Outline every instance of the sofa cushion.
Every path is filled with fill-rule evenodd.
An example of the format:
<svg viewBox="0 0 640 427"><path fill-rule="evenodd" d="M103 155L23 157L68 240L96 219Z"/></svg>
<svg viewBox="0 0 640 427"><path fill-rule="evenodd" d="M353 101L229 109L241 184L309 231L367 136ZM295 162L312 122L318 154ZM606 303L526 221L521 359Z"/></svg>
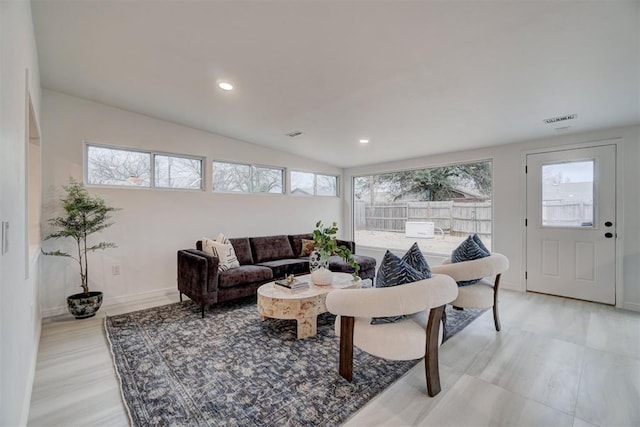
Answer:
<svg viewBox="0 0 640 427"><path fill-rule="evenodd" d="M309 233L305 234L289 235L288 238L290 242L293 251L296 257L301 256L302 250L302 240L313 240L313 235Z"/></svg>
<svg viewBox="0 0 640 427"><path fill-rule="evenodd" d="M283 235L276 236L255 237L249 238L255 263L261 263L267 261L290 258L295 258L291 245L287 236Z"/></svg>
<svg viewBox="0 0 640 427"><path fill-rule="evenodd" d="M234 248L236 255L240 265L249 265L254 263L253 257L251 251L250 243L248 238L244 237L245 238L233 238L229 239Z"/></svg>
<svg viewBox="0 0 640 427"><path fill-rule="evenodd" d="M273 278L281 278L291 274L297 275L309 273L309 261L306 259L298 259L295 258L291 259L284 259L268 261L256 264L257 265L267 267L273 271Z"/></svg>
<svg viewBox="0 0 640 427"><path fill-rule="evenodd" d="M221 272L219 273L218 282L219 288L229 288L241 285L243 286L249 284L257 282L264 282L270 280L274 277L271 269L262 266L248 265L244 265L239 267Z"/></svg>

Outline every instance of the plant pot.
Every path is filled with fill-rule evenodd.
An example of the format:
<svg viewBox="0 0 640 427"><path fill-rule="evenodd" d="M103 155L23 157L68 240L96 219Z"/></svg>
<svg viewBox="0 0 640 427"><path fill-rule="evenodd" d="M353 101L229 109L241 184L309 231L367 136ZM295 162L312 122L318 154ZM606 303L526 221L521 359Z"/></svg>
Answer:
<svg viewBox="0 0 640 427"><path fill-rule="evenodd" d="M67 303L68 311L77 319L82 319L95 316L95 314L101 306L103 299L103 292L95 291L87 294L83 293L75 294L67 297Z"/></svg>
<svg viewBox="0 0 640 427"><path fill-rule="evenodd" d="M332 284L333 273L329 270L323 267L320 267L314 271L311 275L311 279L314 285L326 286Z"/></svg>
<svg viewBox="0 0 640 427"><path fill-rule="evenodd" d="M322 268L329 269L329 256L322 256L321 251L315 250L311 252L309 259L310 272L312 273L318 269Z"/></svg>

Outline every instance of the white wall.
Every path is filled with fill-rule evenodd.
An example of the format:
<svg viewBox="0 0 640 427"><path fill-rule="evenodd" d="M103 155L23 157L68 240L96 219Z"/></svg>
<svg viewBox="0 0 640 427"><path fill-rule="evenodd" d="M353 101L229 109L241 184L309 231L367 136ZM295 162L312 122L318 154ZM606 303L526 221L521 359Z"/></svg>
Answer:
<svg viewBox="0 0 640 427"><path fill-rule="evenodd" d="M147 296L157 293L176 292L176 253L178 249L195 247L195 241L203 237L215 237L220 231L231 237L312 232L317 220L341 222L342 203L339 197L308 197L266 194L215 194L210 191L193 191L91 187L90 192L103 195L109 204L122 209L114 215L115 225L102 233L104 239L117 243L118 248L94 253L90 259L90 285L92 289L105 291L105 304ZM51 91L45 90L43 96L42 129L47 141L43 149L43 219L49 218L60 195L60 187L68 182L70 175L81 181L83 170L83 141L202 156L207 156L206 188L211 189L211 159L218 159L271 165L341 175L342 170L322 163L236 140L114 108ZM42 301L45 316L64 312L65 297L80 291L78 270L69 260L57 257L42 257L42 273L45 283ZM121 274L117 277L111 274L113 265L119 265ZM47 250L60 243L47 241L43 243Z"/></svg>
<svg viewBox="0 0 640 427"><path fill-rule="evenodd" d="M618 305L629 309L640 310L640 167L640 126L634 126L580 134L559 136L545 139L459 152L449 153L395 162L345 169L345 206L343 222L351 234L352 220L352 178L356 176L408 169L488 159L493 160L493 191L494 213L492 246L494 251L504 253L510 260L510 269L503 277L503 287L525 291L524 272L524 215L525 202L524 153L530 150L601 141L617 141L622 150L619 156L618 171L621 175L620 186L618 193L622 208L618 233L622 248L623 296L617 295Z"/></svg>
<svg viewBox="0 0 640 427"><path fill-rule="evenodd" d="M26 228L26 179L27 101L27 85L31 95L37 120L40 112L40 87L37 56L29 1L0 1L0 142L0 220L9 222L9 251L0 257L0 426L26 425L40 330L40 319L38 301L38 279L37 258L27 261L28 246Z"/></svg>

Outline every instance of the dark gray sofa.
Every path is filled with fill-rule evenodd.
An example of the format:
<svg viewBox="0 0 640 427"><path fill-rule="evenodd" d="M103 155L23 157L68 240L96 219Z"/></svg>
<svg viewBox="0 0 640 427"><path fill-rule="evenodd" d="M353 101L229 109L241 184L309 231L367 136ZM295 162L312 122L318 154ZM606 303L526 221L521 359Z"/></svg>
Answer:
<svg viewBox="0 0 640 427"><path fill-rule="evenodd" d="M196 242L196 249L182 249L177 252L178 272L177 282L181 300L183 293L201 306L203 316L206 305L256 294L257 288L266 282L292 274L297 275L309 273L309 256L303 257L299 256L302 250L302 239L312 240L311 234L269 236L234 238L230 239L241 267L218 272L218 258L202 251L201 241ZM360 265L359 277L374 280L376 262L374 258L355 254L355 245L353 241L338 240L338 243L347 246L354 254L355 261ZM330 271L353 273L354 269L338 256L332 256L329 261Z"/></svg>

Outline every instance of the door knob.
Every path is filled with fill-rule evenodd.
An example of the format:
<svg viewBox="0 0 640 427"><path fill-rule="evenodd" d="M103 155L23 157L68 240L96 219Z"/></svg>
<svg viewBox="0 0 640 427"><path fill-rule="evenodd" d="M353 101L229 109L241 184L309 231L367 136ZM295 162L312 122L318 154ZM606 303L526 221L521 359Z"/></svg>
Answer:
<svg viewBox="0 0 640 427"><path fill-rule="evenodd" d="M612 238L613 236L613 234L609 232L607 232L606 234L605 232L605 237L608 238Z"/></svg>

